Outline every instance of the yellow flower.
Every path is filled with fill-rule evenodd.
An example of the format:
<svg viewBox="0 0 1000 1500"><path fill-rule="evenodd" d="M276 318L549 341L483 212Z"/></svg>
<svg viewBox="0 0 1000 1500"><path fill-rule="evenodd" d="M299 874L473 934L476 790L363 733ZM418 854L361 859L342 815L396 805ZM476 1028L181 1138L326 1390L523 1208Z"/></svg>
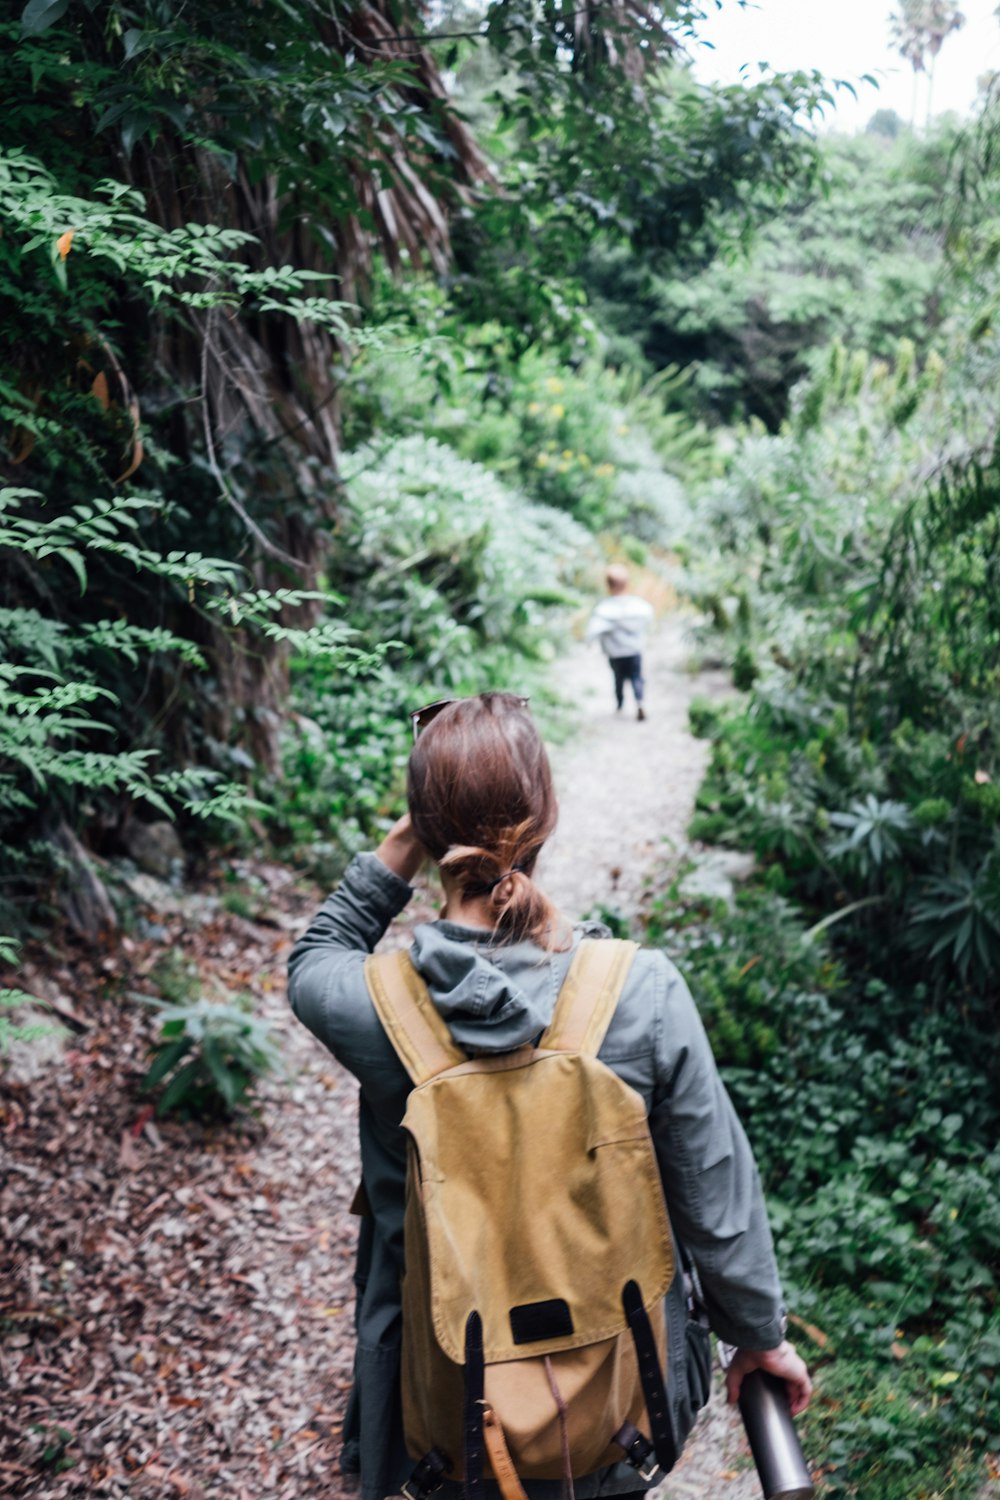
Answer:
<svg viewBox="0 0 1000 1500"><path fill-rule="evenodd" d="M611 477L615 472L615 465L608 463L601 463L595 469L595 475L602 478Z"/></svg>
<svg viewBox="0 0 1000 1500"><path fill-rule="evenodd" d="M591 461L588 455L582 452L578 457L578 464L583 468L589 468L591 465Z"/></svg>
<svg viewBox="0 0 1000 1500"><path fill-rule="evenodd" d="M528 414L534 416L539 414L543 409L541 402L534 401L529 403L527 409Z"/></svg>
<svg viewBox="0 0 1000 1500"><path fill-rule="evenodd" d="M572 460L574 456L573 450L565 449L562 452L562 457L567 460Z"/></svg>
<svg viewBox="0 0 1000 1500"><path fill-rule="evenodd" d="M568 463L563 462L558 465L558 472L561 474L565 474L569 471L569 467L570 467Z"/></svg>
<svg viewBox="0 0 1000 1500"><path fill-rule="evenodd" d="M626 423L618 424L617 431L618 435L625 436L630 432L630 426Z"/></svg>
<svg viewBox="0 0 1000 1500"><path fill-rule="evenodd" d="M565 389L563 381L556 377L549 377L545 383L546 388L549 393L553 395L560 395Z"/></svg>
<svg viewBox="0 0 1000 1500"><path fill-rule="evenodd" d="M549 409L552 416L558 420L562 418L565 414L565 409L563 405L559 403L554 403Z"/></svg>
<svg viewBox="0 0 1000 1500"><path fill-rule="evenodd" d="M535 462L537 467L544 468L548 466L549 462L549 458L547 454L543 452L537 454Z"/></svg>

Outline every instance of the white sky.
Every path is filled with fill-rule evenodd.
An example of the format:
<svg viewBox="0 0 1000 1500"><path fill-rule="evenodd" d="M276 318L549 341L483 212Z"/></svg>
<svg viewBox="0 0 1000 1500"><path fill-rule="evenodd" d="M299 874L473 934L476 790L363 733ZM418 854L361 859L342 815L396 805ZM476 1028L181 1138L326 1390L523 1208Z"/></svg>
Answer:
<svg viewBox="0 0 1000 1500"><path fill-rule="evenodd" d="M892 108L907 122L913 111L913 75L909 65L891 48L888 19L896 8L892 0L753 0L742 10L735 0L727 0L699 26L699 41L690 45L696 76L703 81L738 82L741 65L750 64L753 77L758 62L768 62L774 70L818 69L829 79L843 77L858 88L858 103L844 89L837 94L837 108L820 127L850 132L863 128L877 108ZM933 112L954 111L965 116L976 97L978 80L985 72L1000 71L1000 21L995 13L997 0L959 0L967 23L944 42L936 63L933 91ZM920 77L916 122L922 125L926 111L926 77ZM879 91L857 81L863 73L872 73L880 79ZM712 42L714 51L699 43Z"/></svg>

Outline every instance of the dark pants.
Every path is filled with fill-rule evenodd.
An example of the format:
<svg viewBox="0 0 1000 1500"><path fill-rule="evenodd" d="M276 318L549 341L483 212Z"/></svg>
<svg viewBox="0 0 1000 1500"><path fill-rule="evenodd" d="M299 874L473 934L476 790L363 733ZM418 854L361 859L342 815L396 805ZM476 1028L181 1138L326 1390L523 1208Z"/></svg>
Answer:
<svg viewBox="0 0 1000 1500"><path fill-rule="evenodd" d="M641 705L644 695L644 683L642 675L642 661L640 654L628 656L608 658L613 673L616 702L620 709L624 704L624 684L630 681L636 703Z"/></svg>

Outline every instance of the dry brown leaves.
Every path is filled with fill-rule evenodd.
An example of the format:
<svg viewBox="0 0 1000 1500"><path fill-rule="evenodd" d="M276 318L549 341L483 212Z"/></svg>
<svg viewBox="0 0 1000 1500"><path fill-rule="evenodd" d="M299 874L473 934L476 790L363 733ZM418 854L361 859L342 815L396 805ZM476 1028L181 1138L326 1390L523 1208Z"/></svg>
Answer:
<svg viewBox="0 0 1000 1500"><path fill-rule="evenodd" d="M252 872L262 908L253 922L225 912L206 895L149 914L158 922L158 943L133 938L101 957L74 951L28 954L37 975L68 998L87 1025L47 1074L30 1084L0 1084L0 1390L0 1493L29 1496L244 1497L333 1497L353 1492L338 1474L339 1435L350 1377L355 1225L347 1211L357 1183L356 1086L292 1018L283 993L286 953L319 902L296 889L287 871L258 864ZM165 946L185 955L208 988L250 990L260 1013L277 1021L293 1081L265 1085L259 1121L214 1128L154 1119L139 1089L152 1030L151 1016L128 993L150 987L147 975Z"/></svg>

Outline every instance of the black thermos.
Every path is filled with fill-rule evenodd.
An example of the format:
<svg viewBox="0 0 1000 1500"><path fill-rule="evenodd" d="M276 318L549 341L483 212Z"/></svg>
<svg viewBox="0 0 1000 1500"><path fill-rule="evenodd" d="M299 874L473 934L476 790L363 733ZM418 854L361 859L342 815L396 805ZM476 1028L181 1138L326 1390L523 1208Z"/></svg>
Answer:
<svg viewBox="0 0 1000 1500"><path fill-rule="evenodd" d="M744 1377L740 1387L739 1405L746 1432L766 1500L812 1500L814 1489L793 1424L784 1381L762 1370L756 1370Z"/></svg>

